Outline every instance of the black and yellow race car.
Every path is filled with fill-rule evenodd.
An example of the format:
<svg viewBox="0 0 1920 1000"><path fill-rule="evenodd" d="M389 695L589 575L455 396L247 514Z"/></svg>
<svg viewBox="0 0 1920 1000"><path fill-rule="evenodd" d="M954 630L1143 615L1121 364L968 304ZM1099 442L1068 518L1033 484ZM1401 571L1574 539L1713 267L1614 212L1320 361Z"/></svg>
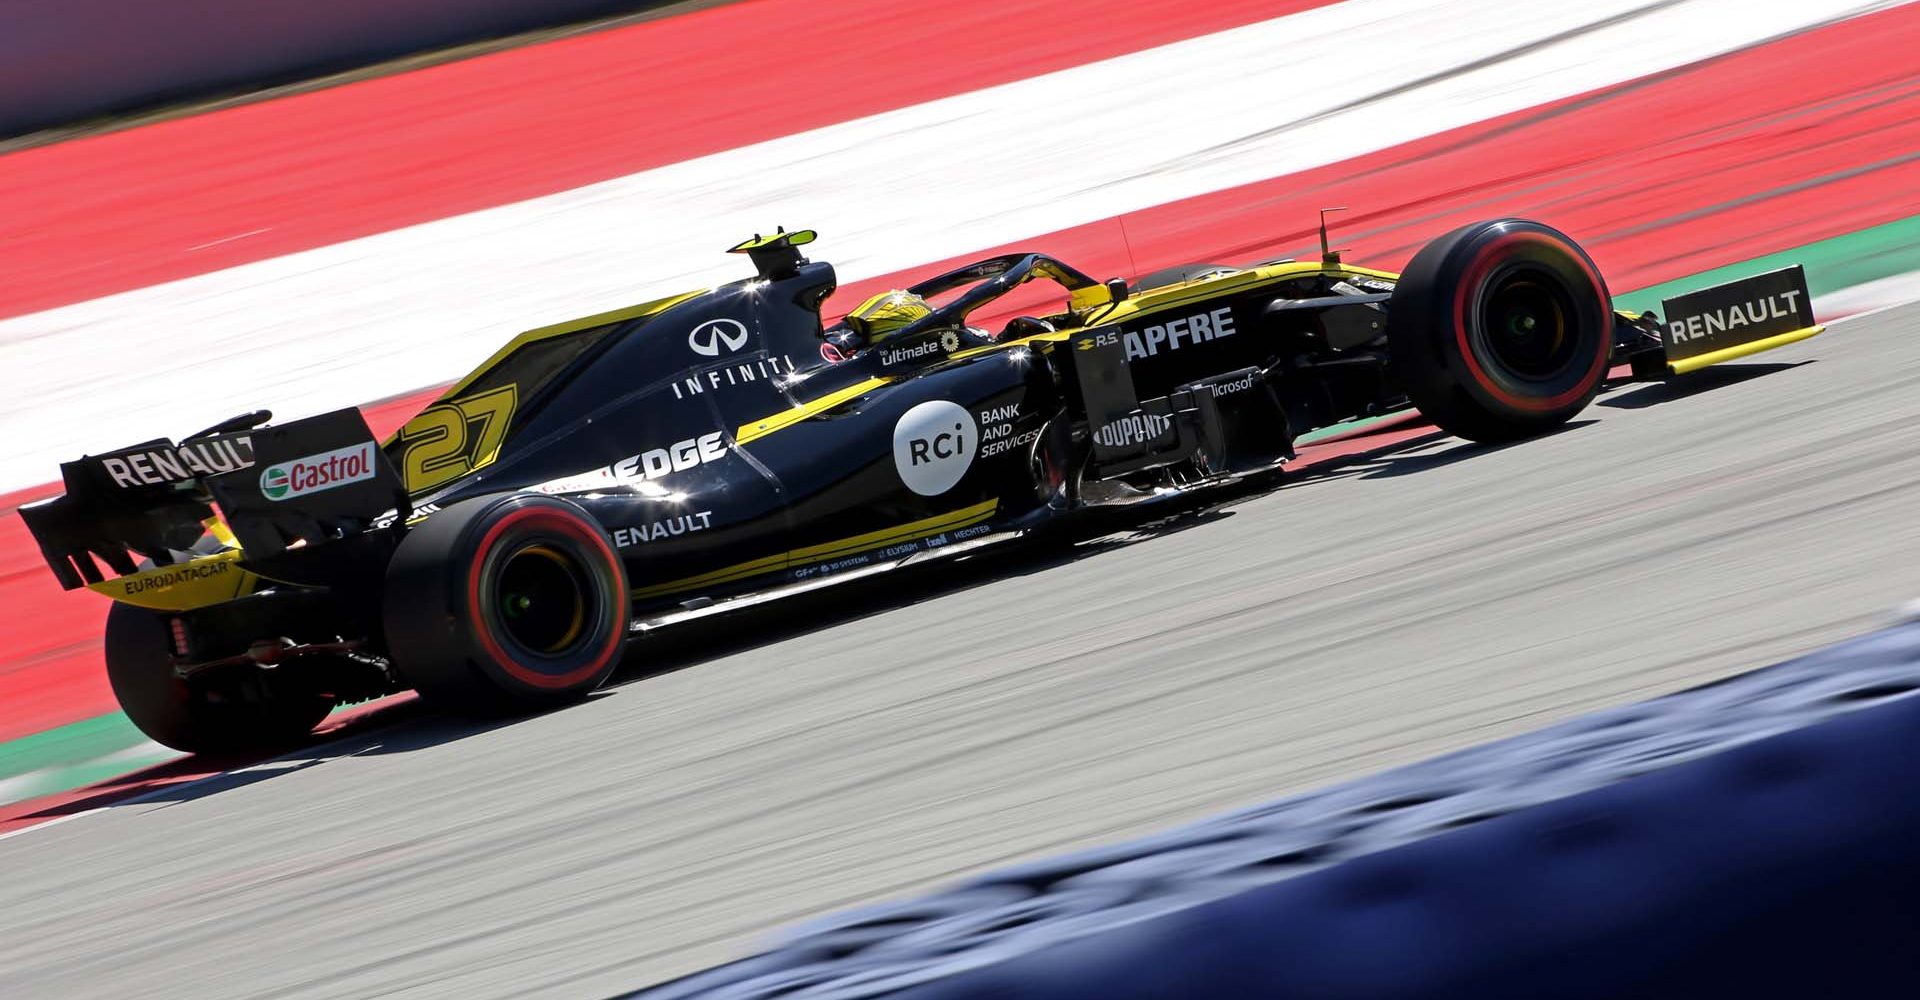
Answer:
<svg viewBox="0 0 1920 1000"><path fill-rule="evenodd" d="M1667 302L1665 319L1615 311L1601 275L1576 243L1544 224L1507 219L1460 228L1424 248L1401 275L1347 264L1322 244L1321 260L1177 268L1133 282L1095 279L1042 253L1000 255L939 275L907 291L937 305L875 344L848 327L824 328L820 308L837 283L832 266L802 256L813 232L780 233L739 244L757 272L742 281L523 333L382 443L352 408L275 426L261 410L179 440L160 439L63 464L65 494L20 509L60 582L113 598L105 636L108 674L127 715L157 741L192 752L269 746L304 734L339 703L411 688L443 703L482 708L543 705L583 696L610 675L629 638L680 620L1021 537L1080 512L1154 502L1284 466L1300 433L1410 407L1461 437L1494 441L1541 433L1576 415L1621 365L1640 377L1667 377L1820 333L1798 268L1759 276ZM1057 307L983 331L968 324L1002 296L1032 281L1058 286Z"/></svg>

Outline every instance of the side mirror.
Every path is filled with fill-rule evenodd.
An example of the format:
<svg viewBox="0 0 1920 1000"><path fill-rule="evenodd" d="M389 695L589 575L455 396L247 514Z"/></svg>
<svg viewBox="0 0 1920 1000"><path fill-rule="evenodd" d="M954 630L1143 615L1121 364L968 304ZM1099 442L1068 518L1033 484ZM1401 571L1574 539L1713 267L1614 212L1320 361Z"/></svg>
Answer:
<svg viewBox="0 0 1920 1000"><path fill-rule="evenodd" d="M1076 312L1082 312L1095 307L1125 300L1128 296L1128 288L1124 279L1114 278L1103 284L1086 286L1070 291L1069 310Z"/></svg>

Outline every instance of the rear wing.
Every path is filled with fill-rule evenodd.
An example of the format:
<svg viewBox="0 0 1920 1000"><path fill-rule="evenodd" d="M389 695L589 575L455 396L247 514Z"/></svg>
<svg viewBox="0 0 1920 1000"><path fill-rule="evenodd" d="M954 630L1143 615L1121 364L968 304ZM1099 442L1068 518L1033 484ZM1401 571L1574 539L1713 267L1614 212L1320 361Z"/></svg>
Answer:
<svg viewBox="0 0 1920 1000"><path fill-rule="evenodd" d="M193 549L209 532L239 546L253 560L363 531L388 511L407 510L405 488L357 410L346 409L278 426L194 437L180 443L163 438L62 464L63 495L21 506L18 510L56 578L66 590L105 582L102 565L116 577L142 572L141 560L166 568L204 556Z"/></svg>
<svg viewBox="0 0 1920 1000"><path fill-rule="evenodd" d="M65 590L103 582L102 563L116 577L135 573L142 558L158 566L170 566L192 558L190 550L216 520L204 479L212 475L252 468L255 459L249 434L241 433L177 443L162 438L97 456L87 456L61 465L64 495L20 506L19 513L59 582Z"/></svg>

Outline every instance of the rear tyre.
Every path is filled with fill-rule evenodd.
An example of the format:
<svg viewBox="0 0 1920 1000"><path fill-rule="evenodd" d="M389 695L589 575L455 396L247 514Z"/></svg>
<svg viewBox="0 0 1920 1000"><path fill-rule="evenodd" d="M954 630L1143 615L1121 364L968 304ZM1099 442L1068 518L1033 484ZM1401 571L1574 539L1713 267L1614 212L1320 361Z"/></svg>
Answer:
<svg viewBox="0 0 1920 1000"><path fill-rule="evenodd" d="M405 536L389 565L384 600L384 630L395 667L428 700L463 710L490 713L531 710L578 700L600 685L617 666L628 623L629 596L622 563L605 532L587 512L569 500L532 494L504 494L463 501L440 511Z"/></svg>
<svg viewBox="0 0 1920 1000"><path fill-rule="evenodd" d="M1567 422L1594 398L1605 379L1611 347L1611 299L1597 268L1574 241L1548 226L1525 220L1509 219L1471 224L1437 239L1419 252L1398 281L1389 304L1388 333L1393 366L1414 406L1443 429L1470 440L1503 441L1534 435Z"/></svg>
<svg viewBox="0 0 1920 1000"><path fill-rule="evenodd" d="M191 683L174 676L167 614L115 602L109 611L105 633L105 658L109 682L122 709L140 730L159 743L190 753L233 753L278 749L299 741L333 710L337 699L304 684L298 667L288 666L282 674L226 674Z"/></svg>

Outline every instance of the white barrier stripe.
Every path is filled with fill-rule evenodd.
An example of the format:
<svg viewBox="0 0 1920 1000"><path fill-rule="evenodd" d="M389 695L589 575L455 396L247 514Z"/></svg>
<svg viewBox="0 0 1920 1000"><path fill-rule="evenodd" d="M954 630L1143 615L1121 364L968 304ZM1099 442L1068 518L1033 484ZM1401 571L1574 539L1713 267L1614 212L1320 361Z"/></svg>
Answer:
<svg viewBox="0 0 1920 1000"><path fill-rule="evenodd" d="M163 434L181 434L258 405L291 417L394 395L458 376L516 330L741 276L740 264L718 248L775 222L823 229L819 252L853 280L1205 193L1309 169L1727 52L1841 17L1898 4L1849 0L1601 0L1577 6L1518 0L1348 0L1337 5L779 139L558 194L0 322L0 492L50 481L60 460Z"/></svg>

